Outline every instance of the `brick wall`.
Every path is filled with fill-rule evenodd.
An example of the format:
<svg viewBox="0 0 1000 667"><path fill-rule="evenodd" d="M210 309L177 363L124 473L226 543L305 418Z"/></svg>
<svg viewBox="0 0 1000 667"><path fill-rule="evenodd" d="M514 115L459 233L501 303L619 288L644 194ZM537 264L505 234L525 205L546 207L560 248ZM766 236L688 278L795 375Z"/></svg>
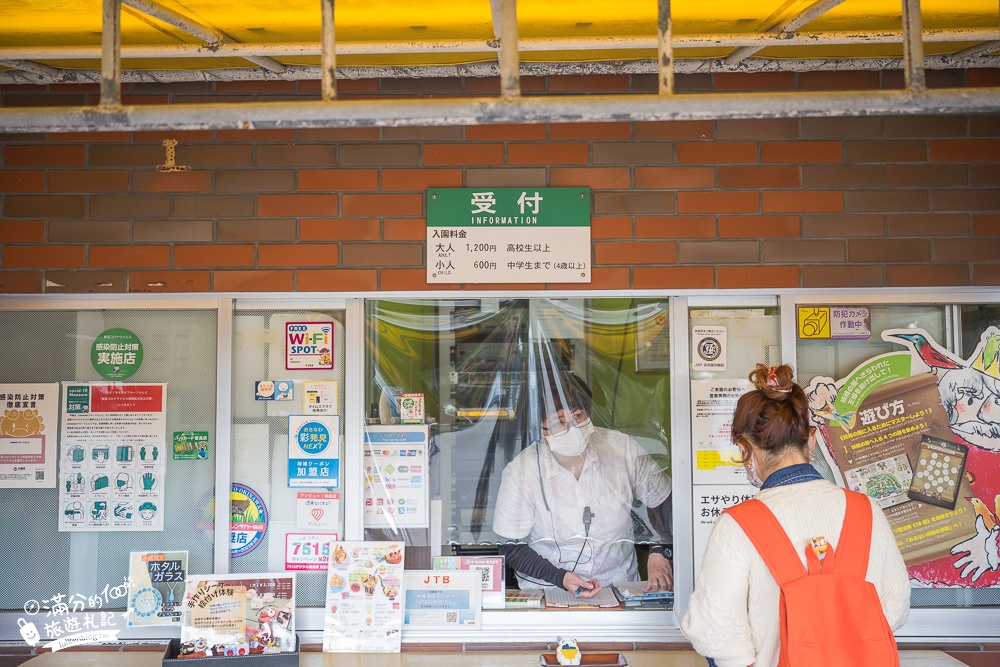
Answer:
<svg viewBox="0 0 1000 667"><path fill-rule="evenodd" d="M949 116L870 117L498 126L0 135L0 293L373 291L460 289L425 284L425 191L427 187L586 186L592 187L593 289L728 289L1000 285L1000 115ZM832 90L902 86L900 72L817 72L679 76L679 90ZM131 86L124 89L125 104L316 98L318 82L235 82ZM339 82L342 97L496 95L497 80L424 79ZM654 91L654 76L523 78L525 95ZM7 86L0 97L3 106L84 105L98 101L97 86ZM1000 70L928 71L930 86L1000 86ZM176 162L192 170L159 174L166 139L177 139ZM472 285L476 289L505 289L511 285Z"/></svg>

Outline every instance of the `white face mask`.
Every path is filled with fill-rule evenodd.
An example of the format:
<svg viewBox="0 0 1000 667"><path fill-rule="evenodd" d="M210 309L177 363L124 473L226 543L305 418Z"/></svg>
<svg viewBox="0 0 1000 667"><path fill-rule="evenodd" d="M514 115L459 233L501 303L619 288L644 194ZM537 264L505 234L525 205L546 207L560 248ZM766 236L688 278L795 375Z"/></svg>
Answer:
<svg viewBox="0 0 1000 667"><path fill-rule="evenodd" d="M753 456L752 453L749 458L748 473L748 479L751 485L759 489L763 486L763 481L757 473Z"/></svg>
<svg viewBox="0 0 1000 667"><path fill-rule="evenodd" d="M590 436L594 433L594 427L589 419L582 424L570 426L563 434L545 436L545 440L552 452L559 455L569 457L581 455L586 447Z"/></svg>

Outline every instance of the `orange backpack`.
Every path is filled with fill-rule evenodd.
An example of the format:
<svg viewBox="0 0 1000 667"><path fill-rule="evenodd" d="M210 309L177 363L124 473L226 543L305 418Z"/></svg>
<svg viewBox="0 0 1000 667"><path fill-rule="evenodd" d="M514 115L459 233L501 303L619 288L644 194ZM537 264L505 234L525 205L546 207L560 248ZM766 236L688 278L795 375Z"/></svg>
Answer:
<svg viewBox="0 0 1000 667"><path fill-rule="evenodd" d="M780 650L778 667L899 667L897 648L874 585L864 579L867 571L872 529L871 504L865 495L846 490L847 509L835 556L833 546L829 545L822 562L808 543L805 548L808 571L803 567L795 548L777 520L763 502L753 499L725 510L737 521L756 548L780 588Z"/></svg>

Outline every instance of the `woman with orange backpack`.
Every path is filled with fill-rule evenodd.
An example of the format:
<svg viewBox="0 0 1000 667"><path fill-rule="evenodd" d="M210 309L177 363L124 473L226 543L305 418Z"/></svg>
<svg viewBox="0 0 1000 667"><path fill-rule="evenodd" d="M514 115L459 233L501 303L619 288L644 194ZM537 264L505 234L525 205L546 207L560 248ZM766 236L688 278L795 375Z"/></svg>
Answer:
<svg viewBox="0 0 1000 667"><path fill-rule="evenodd" d="M892 667L899 663L892 631L903 625L909 612L910 588L906 569L890 527L880 508L869 497L842 489L823 479L810 463L814 446L807 399L788 365L770 367L759 363L749 377L755 387L739 399L732 424L732 441L739 446L750 483L761 489L755 498L727 510L715 523L681 629L698 652L719 667L824 667Z"/></svg>

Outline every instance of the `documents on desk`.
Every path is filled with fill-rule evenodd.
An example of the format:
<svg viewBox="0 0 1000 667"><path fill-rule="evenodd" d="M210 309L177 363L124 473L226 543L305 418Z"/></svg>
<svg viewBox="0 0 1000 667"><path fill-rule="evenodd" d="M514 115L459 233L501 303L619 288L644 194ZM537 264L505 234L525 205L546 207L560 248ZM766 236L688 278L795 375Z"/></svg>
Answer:
<svg viewBox="0 0 1000 667"><path fill-rule="evenodd" d="M560 589L547 589L545 593L545 602L546 608L594 609L601 608L620 608L620 603L611 588L602 588L595 596L586 598L575 596L571 592Z"/></svg>
<svg viewBox="0 0 1000 667"><path fill-rule="evenodd" d="M625 608L649 608L672 609L674 596L673 591L646 591L647 581L638 582L617 582L613 584L613 589L624 604Z"/></svg>

